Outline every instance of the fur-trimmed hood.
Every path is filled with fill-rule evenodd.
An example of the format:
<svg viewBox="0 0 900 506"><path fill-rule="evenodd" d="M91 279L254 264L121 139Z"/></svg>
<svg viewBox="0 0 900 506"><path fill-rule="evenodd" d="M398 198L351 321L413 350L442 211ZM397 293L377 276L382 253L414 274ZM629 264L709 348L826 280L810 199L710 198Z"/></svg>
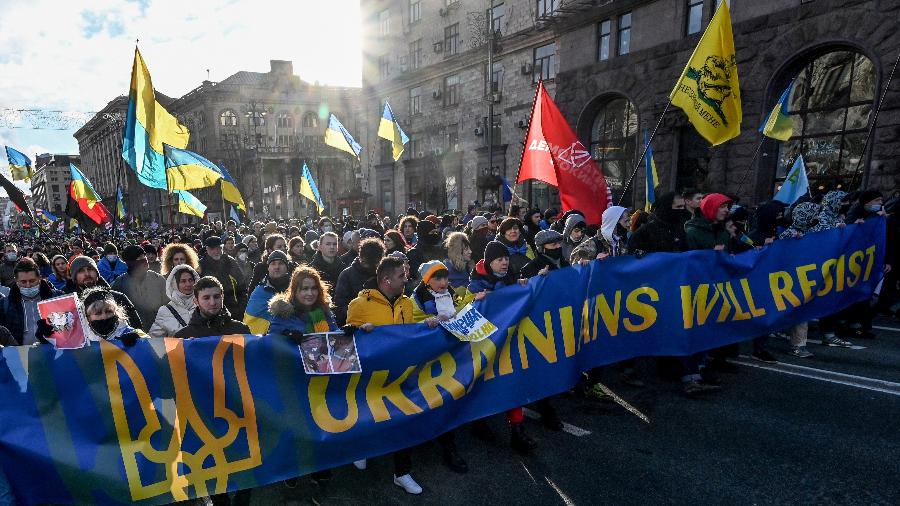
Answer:
<svg viewBox="0 0 900 506"><path fill-rule="evenodd" d="M275 295L269 302L268 307L269 313L278 318L289 318L295 314L295 307L288 299L288 294L284 292Z"/></svg>

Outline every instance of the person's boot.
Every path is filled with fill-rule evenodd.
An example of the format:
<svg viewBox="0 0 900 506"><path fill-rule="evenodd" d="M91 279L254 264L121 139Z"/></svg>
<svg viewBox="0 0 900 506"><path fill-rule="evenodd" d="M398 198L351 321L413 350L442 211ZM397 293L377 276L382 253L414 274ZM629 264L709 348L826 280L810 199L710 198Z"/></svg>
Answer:
<svg viewBox="0 0 900 506"><path fill-rule="evenodd" d="M529 454L535 449L538 444L526 434L523 423L510 424L510 432L511 436L510 441L511 447L517 452L523 454Z"/></svg>
<svg viewBox="0 0 900 506"><path fill-rule="evenodd" d="M466 462L459 454L456 448L455 444L448 444L443 449L443 461L446 466L453 471L460 474L464 474L468 472L469 468Z"/></svg>
<svg viewBox="0 0 900 506"><path fill-rule="evenodd" d="M482 441L490 443L496 442L497 438L495 433L488 424L486 419L479 419L472 422L471 429L473 436Z"/></svg>
<svg viewBox="0 0 900 506"><path fill-rule="evenodd" d="M541 422L546 429L554 431L561 431L563 428L563 424L556 411L551 405L542 405L539 410L541 417Z"/></svg>

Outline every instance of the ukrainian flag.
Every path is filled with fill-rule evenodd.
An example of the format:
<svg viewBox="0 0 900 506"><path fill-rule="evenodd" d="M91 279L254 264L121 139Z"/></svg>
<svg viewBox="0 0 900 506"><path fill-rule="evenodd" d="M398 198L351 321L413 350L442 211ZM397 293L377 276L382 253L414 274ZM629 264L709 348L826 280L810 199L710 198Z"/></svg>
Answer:
<svg viewBox="0 0 900 506"><path fill-rule="evenodd" d="M204 157L192 151L181 149L168 145L164 145L166 181L169 191L180 190L192 190L214 186L223 176L220 168Z"/></svg>
<svg viewBox="0 0 900 506"><path fill-rule="evenodd" d="M126 213L123 196L121 188L117 188L117 202L116 206L117 216L122 221L125 217Z"/></svg>
<svg viewBox="0 0 900 506"><path fill-rule="evenodd" d="M72 181L70 187L70 195L76 202L81 212L97 224L100 224L111 220L109 213L102 203L102 199L96 191L89 180L74 164L70 163L70 171Z"/></svg>
<svg viewBox="0 0 900 506"><path fill-rule="evenodd" d="M202 202L190 193L184 190L176 190L172 193L175 193L178 199L178 212L196 216L202 219L203 218L207 208Z"/></svg>
<svg viewBox="0 0 900 506"><path fill-rule="evenodd" d="M408 136L403 132L395 118L391 109L387 101L384 102L383 116L380 121L378 132L379 137L392 142L393 153L393 157L395 161L399 160L404 150L404 146L409 140Z"/></svg>
<svg viewBox="0 0 900 506"><path fill-rule="evenodd" d="M764 135L768 137L783 141L788 141L793 134L793 120L789 113L789 99L795 82L793 79L784 91L772 110L758 130Z"/></svg>
<svg viewBox="0 0 900 506"><path fill-rule="evenodd" d="M123 139L123 157L136 174L141 183L152 188L167 189L167 175L164 157L164 143L182 149L188 145L189 131L156 100L150 74L139 52L136 47L132 74L128 108Z"/></svg>
<svg viewBox="0 0 900 506"><path fill-rule="evenodd" d="M655 189L659 184L659 179L655 161L653 157L653 153L646 130L644 132L644 140L646 148L645 162L646 176L646 192L645 211L650 212L652 205L655 201Z"/></svg>
<svg viewBox="0 0 900 506"><path fill-rule="evenodd" d="M324 213L325 207L310 170L304 161L303 172L301 177L299 193L302 196L307 198L315 203L320 214Z"/></svg>
<svg viewBox="0 0 900 506"><path fill-rule="evenodd" d="M347 130L339 121L334 114L330 114L329 123L325 133L325 144L352 154L359 159L362 148Z"/></svg>
<svg viewBox="0 0 900 506"><path fill-rule="evenodd" d="M219 167L222 173L221 186L222 195L223 199L236 205L239 210L246 212L246 207L244 201L235 181L225 167Z"/></svg>
<svg viewBox="0 0 900 506"><path fill-rule="evenodd" d="M49 224L51 224L59 219L59 218L48 211L40 209L35 209L37 216L41 218Z"/></svg>
<svg viewBox="0 0 900 506"><path fill-rule="evenodd" d="M32 167L32 162L26 155L15 149L8 146L6 146L6 151L10 169L12 180L29 180L33 174Z"/></svg>

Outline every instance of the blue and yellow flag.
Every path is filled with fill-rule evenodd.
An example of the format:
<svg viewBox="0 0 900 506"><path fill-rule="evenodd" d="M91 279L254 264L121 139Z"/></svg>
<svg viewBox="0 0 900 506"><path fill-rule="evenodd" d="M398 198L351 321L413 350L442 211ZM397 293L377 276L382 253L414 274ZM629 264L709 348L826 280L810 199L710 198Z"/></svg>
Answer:
<svg viewBox="0 0 900 506"><path fill-rule="evenodd" d="M789 206L793 204L803 196L809 192L809 184L805 167L805 163L802 155L799 155L795 161L779 191L774 195L773 199L786 204Z"/></svg>
<svg viewBox="0 0 900 506"><path fill-rule="evenodd" d="M166 180L169 191L180 190L192 190L214 186L223 176L220 168L215 164L204 157L192 151L171 146L167 144L164 147Z"/></svg>
<svg viewBox="0 0 900 506"><path fill-rule="evenodd" d="M409 139L400 127L394 116L392 111L387 101L385 101L382 118L381 118L378 130L378 136L392 142L393 159L396 161L400 158Z"/></svg>
<svg viewBox="0 0 900 506"><path fill-rule="evenodd" d="M655 189L659 184L659 179L651 145L646 130L644 132L644 140L646 148L645 161L646 178L645 211L650 212L652 205L655 201Z"/></svg>
<svg viewBox="0 0 900 506"><path fill-rule="evenodd" d="M300 182L299 194L315 203L320 214L324 213L325 207L317 187L310 170L306 163L304 161L303 170Z"/></svg>
<svg viewBox="0 0 900 506"><path fill-rule="evenodd" d="M336 148L354 155L358 159L359 159L362 148L355 140L345 127L341 123L334 114L330 114L329 123L325 133L325 144Z"/></svg>
<svg viewBox="0 0 900 506"><path fill-rule="evenodd" d="M117 188L117 199L116 208L117 216L119 220L123 220L125 218L126 212L123 195L121 189L122 188Z"/></svg>
<svg viewBox="0 0 900 506"><path fill-rule="evenodd" d="M744 233L742 233L740 238L739 239L741 242L749 246L754 247L755 247L755 243L753 242L751 238Z"/></svg>
<svg viewBox="0 0 900 506"><path fill-rule="evenodd" d="M6 145L6 151L12 180L29 180L32 176L33 172L32 167L32 162L29 157L17 150Z"/></svg>
<svg viewBox="0 0 900 506"><path fill-rule="evenodd" d="M142 184L156 189L167 189L166 165L164 158L164 144L183 149L188 145L189 131L156 100L150 74L137 48L136 47L134 60L126 121L123 139L122 156L135 173Z"/></svg>
<svg viewBox="0 0 900 506"><path fill-rule="evenodd" d="M234 206L230 206L230 218L234 220L236 224L240 224L241 220L239 215Z"/></svg>
<svg viewBox="0 0 900 506"><path fill-rule="evenodd" d="M699 134L713 145L719 145L739 135L741 130L742 112L737 68L731 21L728 2L721 2L669 97L672 104L682 109Z"/></svg>
<svg viewBox="0 0 900 506"><path fill-rule="evenodd" d="M173 192L178 197L178 212L196 216L202 219L203 218L207 208L202 202L190 193L184 190L176 190Z"/></svg>
<svg viewBox="0 0 900 506"><path fill-rule="evenodd" d="M224 166L219 167L222 173L221 186L222 195L223 199L236 205L239 210L246 212L246 207L240 191L238 190L236 182Z"/></svg>
<svg viewBox="0 0 900 506"><path fill-rule="evenodd" d="M46 210L41 209L36 207L35 211L37 216L42 219L49 224L51 224L59 219L58 217Z"/></svg>
<svg viewBox="0 0 900 506"><path fill-rule="evenodd" d="M788 141L793 134L793 122L792 118L789 114L789 100L795 82L793 79L784 91L772 110L761 125L759 131L764 135L768 137L783 141Z"/></svg>

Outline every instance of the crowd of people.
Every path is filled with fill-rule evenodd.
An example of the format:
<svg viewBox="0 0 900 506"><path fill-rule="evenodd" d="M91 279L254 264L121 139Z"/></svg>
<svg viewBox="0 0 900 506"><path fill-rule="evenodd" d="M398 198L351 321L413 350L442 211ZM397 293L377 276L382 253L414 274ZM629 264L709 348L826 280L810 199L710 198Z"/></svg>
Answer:
<svg viewBox="0 0 900 506"><path fill-rule="evenodd" d="M325 217L249 223L219 222L170 228L128 228L112 238L101 228L89 234L44 234L37 238L29 231L11 232L0 269L0 344L7 346L41 345L54 329L38 315L37 302L65 294L78 293L93 339L119 339L127 347L146 337L194 338L230 334L282 335L300 346L305 335L339 330L356 336L360 347L365 346L365 334L381 324L423 324L433 327L450 318L466 303L490 297L492 292L560 268L618 256L709 249L733 254L887 214L888 242L884 280L877 296L816 322L824 346L849 347L854 340L872 338L872 319L878 311L897 316L897 273L891 269L898 257L897 195L887 199L875 190L847 193L838 189L788 205L773 200L751 208L726 195L689 189L660 195L649 212L610 205L598 226L588 224L580 211L530 208L520 205L434 214L410 208L396 219L371 211L362 219ZM733 372L736 344L690 356L657 360L681 380L684 395L694 397L722 388L717 373ZM506 412L511 449L524 453L536 451L535 441L525 432L522 407ZM405 449L394 453L394 483L412 495L423 491L412 475L412 451ZM793 356L808 359L814 355L807 345L810 326L807 322L784 330ZM438 437L444 464L462 474L469 469L450 432ZM630 360L614 368L627 385L644 388L646 370ZM605 398L597 370L588 371L575 393L592 398ZM548 398L536 404L544 428L560 431L562 424ZM752 340L752 358L765 362L776 362L765 335ZM214 504L247 503L249 490L215 497ZM483 420L472 424L471 431L482 440L498 438ZM324 483L331 474L319 471L313 478ZM354 463L359 470L367 468L365 459Z"/></svg>

